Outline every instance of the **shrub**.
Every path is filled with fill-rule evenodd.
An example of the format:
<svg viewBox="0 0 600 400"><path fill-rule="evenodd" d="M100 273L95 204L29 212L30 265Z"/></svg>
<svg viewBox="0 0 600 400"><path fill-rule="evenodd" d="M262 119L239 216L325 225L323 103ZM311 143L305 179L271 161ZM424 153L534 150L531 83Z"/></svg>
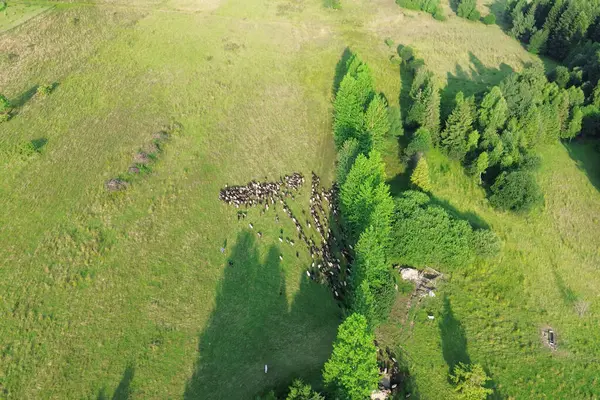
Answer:
<svg viewBox="0 0 600 400"><path fill-rule="evenodd" d="M404 46L399 49L398 53L405 64L409 63L415 56L415 52L413 48L409 46Z"/></svg>
<svg viewBox="0 0 600 400"><path fill-rule="evenodd" d="M496 16L493 14L491 13L487 15L482 20L485 25L492 25L496 24Z"/></svg>
<svg viewBox="0 0 600 400"><path fill-rule="evenodd" d="M374 336L368 326L366 318L360 314L354 313L347 318L338 328L338 332L331 357L324 366L323 375L324 382L335 396L349 400L363 400L369 397L372 391L377 388L379 377L379 372L377 364L377 352L374 342Z"/></svg>
<svg viewBox="0 0 600 400"><path fill-rule="evenodd" d="M0 12L5 11L7 7L7 3L4 1L0 1Z"/></svg>
<svg viewBox="0 0 600 400"><path fill-rule="evenodd" d="M36 93L38 96L42 97L46 97L51 94L51 93L53 89L53 85L51 84L47 85L42 85L38 86Z"/></svg>
<svg viewBox="0 0 600 400"><path fill-rule="evenodd" d="M435 16L435 14L439 14L437 19L439 19L439 15L444 15L441 12L440 0L396 0L396 3L400 6L404 8L415 10L419 10L424 11Z"/></svg>
<svg viewBox="0 0 600 400"><path fill-rule="evenodd" d="M4 95L0 94L0 123L8 121L10 118L10 111L12 110L12 106L10 102Z"/></svg>
<svg viewBox="0 0 600 400"><path fill-rule="evenodd" d="M491 188L490 202L493 206L503 210L517 212L527 212L543 202L543 195L533 175L529 172L521 170L516 170L509 172L504 172L498 176Z"/></svg>
<svg viewBox="0 0 600 400"><path fill-rule="evenodd" d="M428 266L453 268L471 263L476 255L483 255L487 253L480 241L486 239L480 231L474 231L468 222L454 218L443 208L437 205L433 205L428 195L424 193L415 191L406 191L396 201L392 238L393 247L390 257L394 263L422 267ZM489 238L495 238L494 232L488 232ZM494 248L495 244L491 244L490 248ZM486 254L492 254L491 250ZM493 239L495 243L498 239Z"/></svg>
<svg viewBox="0 0 600 400"><path fill-rule="evenodd" d="M385 43L388 47L392 47L394 45L394 41L390 38L386 38L384 42L385 42Z"/></svg>
<svg viewBox="0 0 600 400"><path fill-rule="evenodd" d="M481 17L481 15L479 11L478 10L474 10L469 14L468 19L471 21L479 21Z"/></svg>
<svg viewBox="0 0 600 400"><path fill-rule="evenodd" d="M323 396L317 392L315 392L309 384L305 384L302 380L296 379L290 387L288 396L287 396L286 400L326 400Z"/></svg>
<svg viewBox="0 0 600 400"><path fill-rule="evenodd" d="M476 9L476 0L460 0L457 9L457 14L459 17L471 20L479 20L480 16L479 12Z"/></svg>
<svg viewBox="0 0 600 400"><path fill-rule="evenodd" d="M436 10L433 15L434 19L438 20L439 21L444 21L447 19L443 9L442 7L438 5L438 6L436 9Z"/></svg>
<svg viewBox="0 0 600 400"><path fill-rule="evenodd" d="M490 380L483 369L480 364L466 365L459 362L455 368L453 373L450 378L452 382L456 385L455 389L458 395L458 400L483 400L487 399L488 395L492 394L493 390L485 387L486 383Z"/></svg>
<svg viewBox="0 0 600 400"><path fill-rule="evenodd" d="M340 0L324 0L324 5L326 8L335 9L341 9L341 5Z"/></svg>

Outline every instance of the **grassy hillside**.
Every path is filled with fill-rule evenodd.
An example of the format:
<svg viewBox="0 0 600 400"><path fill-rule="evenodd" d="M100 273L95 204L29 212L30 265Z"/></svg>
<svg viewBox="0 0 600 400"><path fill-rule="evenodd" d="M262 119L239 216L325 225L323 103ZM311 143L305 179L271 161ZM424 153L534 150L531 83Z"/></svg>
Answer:
<svg viewBox="0 0 600 400"><path fill-rule="evenodd" d="M85 4L52 2L53 8L0 35L0 90L17 106L14 118L0 125L0 272L0 393L7 398L165 398L249 398L272 387L283 388L296 375L316 383L329 353L341 313L326 289L305 280L304 270L311 256L278 242L278 230L293 231L291 221L275 222L273 211L263 216L253 209L246 218L265 234L261 240L236 218L236 210L218 201L220 187L299 171L308 176L312 169L330 183L334 159L330 102L336 63L348 45L371 66L377 87L396 105L406 82L388 57L394 53L383 41L414 45L431 68L449 85L445 98L460 89L475 92L534 59L498 28L452 18L441 24L425 14L403 11L390 0L345 1L342 10L325 10L319 0L130 1ZM463 212L472 212L498 232L506 243L502 259L453 275L444 290L460 342L467 342L466 355L488 368L500 393L521 397L568 393L594 378L593 356L597 353L598 301L594 295L598 254L597 220L600 198L590 179L598 176L593 168L581 171L566 149L556 145L544 150L544 166L539 176L547 194L546 211L527 220L491 211L478 187L442 157L431 163L436 194ZM422 398L436 398L450 389L446 379L448 367L438 321L448 314L442 295L416 311L414 328L392 329L394 321L382 329L383 340L406 349ZM138 179L124 193L107 193L104 182L126 172L136 152L150 142L154 133L176 122L180 125L149 174ZM538 341L541 325L550 323L559 333L560 351L551 355ZM392 149L387 156L391 177L404 171ZM579 299L591 302L587 316L580 318L572 310ZM57 83L49 97L35 96L37 85ZM307 187L292 207L308 208ZM586 157L587 147L572 145L572 157ZM428 308L439 316L432 325L423 315ZM22 150L31 142L35 151ZM9 23L0 16L0 28Z"/></svg>

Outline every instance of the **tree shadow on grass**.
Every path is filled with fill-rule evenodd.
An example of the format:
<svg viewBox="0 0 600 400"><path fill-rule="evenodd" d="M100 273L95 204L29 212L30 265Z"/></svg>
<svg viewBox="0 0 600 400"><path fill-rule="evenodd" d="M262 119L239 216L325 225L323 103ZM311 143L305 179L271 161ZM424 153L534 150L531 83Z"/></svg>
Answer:
<svg viewBox="0 0 600 400"><path fill-rule="evenodd" d="M432 204L439 205L450 213L455 218L468 221L470 225L477 229L488 229L490 228L489 224L478 215L470 211L461 211L452 205L449 201L445 199L441 199L430 194Z"/></svg>
<svg viewBox="0 0 600 400"><path fill-rule="evenodd" d="M578 299L577 294L567 285L562 277L558 272L555 266L553 266L552 271L557 287L565 305L569 306L573 306Z"/></svg>
<svg viewBox="0 0 600 400"><path fill-rule="evenodd" d="M347 61L352 57L353 53L348 46L346 47L343 52L336 66L335 70L334 81L333 79L332 97L334 98L338 90L342 80L347 72Z"/></svg>
<svg viewBox="0 0 600 400"><path fill-rule="evenodd" d="M329 356L339 320L339 313L326 288L313 282L303 281L290 310L288 306L284 273L279 258L280 252L275 245L270 248L264 262L260 260L255 235L246 230L238 235L237 241L227 262L221 284L217 292L215 309L199 340L198 357L193 374L186 384L184 399L249 399L272 388L281 393L296 376L313 383L320 374L320 369ZM268 374L264 370L264 365L268 365Z"/></svg>
<svg viewBox="0 0 600 400"><path fill-rule="evenodd" d="M449 375L453 372L455 366L459 363L470 364L471 361L467 351L467 341L464 329L460 321L455 316L452 309L450 301L446 296L444 300L441 319L439 323L442 345L443 356L449 368Z"/></svg>
<svg viewBox="0 0 600 400"><path fill-rule="evenodd" d="M507 0L495 0L489 7L490 14L493 14L496 18L496 23L502 30L506 32L511 28L511 24L507 17L506 12L508 4Z"/></svg>
<svg viewBox="0 0 600 400"><path fill-rule="evenodd" d="M447 72L447 84L441 92L441 108L442 120L445 120L452 110L454 106L454 101L457 93L462 91L466 97L473 95L477 96L481 95L492 87L499 84L505 78L509 75L514 72L514 69L503 62L498 68L492 68L486 67L471 51L469 54L470 64L468 70L463 68L460 64L456 64L454 73Z"/></svg>
<svg viewBox="0 0 600 400"><path fill-rule="evenodd" d="M17 97L13 100L11 102L12 106L15 107L21 107L27 103L36 93L39 86L40 85L34 85L29 89L22 93Z"/></svg>
<svg viewBox="0 0 600 400"><path fill-rule="evenodd" d="M570 157L576 162L579 169L584 172L594 187L600 191L600 141L596 140L583 139L570 142L564 142L563 144L568 151Z"/></svg>
<svg viewBox="0 0 600 400"><path fill-rule="evenodd" d="M134 377L135 369L133 365L129 365L124 372L120 382L110 400L128 400L131 395L131 384ZM97 400L108 400L105 389L101 389L97 396Z"/></svg>

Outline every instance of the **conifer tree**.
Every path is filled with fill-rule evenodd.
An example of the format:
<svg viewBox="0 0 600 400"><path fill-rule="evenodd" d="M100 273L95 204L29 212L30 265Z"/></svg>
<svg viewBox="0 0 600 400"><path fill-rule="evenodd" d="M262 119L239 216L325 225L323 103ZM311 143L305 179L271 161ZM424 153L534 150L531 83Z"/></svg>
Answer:
<svg viewBox="0 0 600 400"><path fill-rule="evenodd" d="M374 342L374 336L369 327L366 319L362 314L354 313L347 318L339 327L337 336L333 346L333 351L331 357L324 366L323 375L324 382L335 397L351 400L363 400L369 397L372 391L377 388L379 377L379 372L377 364L377 352Z"/></svg>
<svg viewBox="0 0 600 400"><path fill-rule="evenodd" d="M441 143L450 157L462 161L472 145L469 139L472 139L474 131L472 126L475 115L475 109L474 98L465 99L463 93L459 92L456 97L456 104L455 108L447 120L445 129L441 134Z"/></svg>
<svg viewBox="0 0 600 400"><path fill-rule="evenodd" d="M384 137L390 130L390 123L387 108L387 104L384 98L380 95L375 95L371 101L367 109L365 116L365 128L368 133L370 133L370 138L374 144L380 143Z"/></svg>
<svg viewBox="0 0 600 400"><path fill-rule="evenodd" d="M412 184L418 188L426 192L431 192L432 188L430 180L429 170L427 162L425 157L420 157L418 160L414 170L413 171L410 178Z"/></svg>

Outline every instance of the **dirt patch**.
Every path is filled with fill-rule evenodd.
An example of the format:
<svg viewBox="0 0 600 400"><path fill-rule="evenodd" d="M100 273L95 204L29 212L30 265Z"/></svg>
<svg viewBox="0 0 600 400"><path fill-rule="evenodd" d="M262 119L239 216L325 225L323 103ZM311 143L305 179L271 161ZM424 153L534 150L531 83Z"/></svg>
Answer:
<svg viewBox="0 0 600 400"><path fill-rule="evenodd" d="M143 164L141 165L149 164L151 161L151 159L147 152L139 151L134 157L133 162L136 164Z"/></svg>
<svg viewBox="0 0 600 400"><path fill-rule="evenodd" d="M128 187L128 183L122 180L118 179L114 178L116 179L111 179L105 183L105 186L107 190L111 192L120 191L125 189Z"/></svg>

